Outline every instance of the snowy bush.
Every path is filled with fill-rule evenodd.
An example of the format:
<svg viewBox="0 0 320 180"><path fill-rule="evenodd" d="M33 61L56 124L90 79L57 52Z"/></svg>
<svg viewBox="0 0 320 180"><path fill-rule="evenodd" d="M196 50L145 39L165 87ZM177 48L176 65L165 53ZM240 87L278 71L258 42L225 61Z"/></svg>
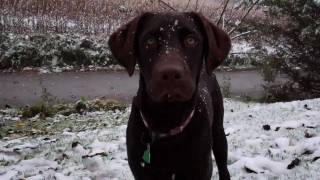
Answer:
<svg viewBox="0 0 320 180"><path fill-rule="evenodd" d="M1 34L0 51L0 69L22 69L25 67L46 67L48 68L68 66L77 67L97 66L104 67L111 65L116 64L112 57L107 44L107 38L91 37L76 35L65 34L63 35L28 35L6 34Z"/></svg>
<svg viewBox="0 0 320 180"><path fill-rule="evenodd" d="M266 89L272 100L290 100L320 97L320 39L320 4L313 0L300 0L292 1L284 0L280 1L272 0L266 0L262 2L266 9L266 18L260 22L251 22L258 31L257 44L260 48L262 44L266 45L274 50L273 54L269 54L265 53L261 54L265 59L262 65L264 74L271 83L267 84ZM279 75L280 74L285 74L289 80L283 85L275 85L272 77Z"/></svg>

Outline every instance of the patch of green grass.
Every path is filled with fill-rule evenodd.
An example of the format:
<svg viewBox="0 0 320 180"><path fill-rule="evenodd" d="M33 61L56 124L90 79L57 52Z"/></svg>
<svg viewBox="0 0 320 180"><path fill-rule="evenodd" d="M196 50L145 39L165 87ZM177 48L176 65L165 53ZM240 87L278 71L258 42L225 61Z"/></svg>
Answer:
<svg viewBox="0 0 320 180"><path fill-rule="evenodd" d="M101 128L112 125L118 125L126 119L121 116L126 108L128 107L128 104L119 101L107 99L99 99L91 101L77 101L85 104L87 108L77 112L77 103L59 104L49 106L49 104L44 102L40 102L32 106L19 109L17 114L13 117L21 117L20 120L7 120L0 128L0 137L14 136L49 135L62 132L66 129L73 131L81 131L89 129L94 129ZM106 113L111 115L104 115L102 119L94 115L90 116L86 116L87 112L104 111L103 114Z"/></svg>
<svg viewBox="0 0 320 180"><path fill-rule="evenodd" d="M46 102L42 101L39 102L32 106L27 106L21 109L22 113L22 117L25 118L30 118L35 116L39 114L40 117L43 118L52 116L54 113L54 109L50 107L49 106Z"/></svg>
<svg viewBox="0 0 320 180"><path fill-rule="evenodd" d="M0 166L7 166L11 163L9 162L4 160L0 160Z"/></svg>
<svg viewBox="0 0 320 180"><path fill-rule="evenodd" d="M266 94L261 95L259 96L255 96L244 94L240 95L242 96L234 97L230 97L246 103L252 102L257 103L271 103L274 101L270 101L270 97Z"/></svg>
<svg viewBox="0 0 320 180"><path fill-rule="evenodd" d="M100 99L96 100L92 103L91 110L105 110L103 111L113 110L113 111L117 109L121 111L127 108L128 105L126 103L111 99L105 100L107 99ZM90 110L90 107L89 108Z"/></svg>
<svg viewBox="0 0 320 180"><path fill-rule="evenodd" d="M53 105L49 105L49 103L44 101L41 101L32 106L28 106L21 108L21 112L22 118L31 118L37 116L35 115L39 115L40 119L43 119L47 117L51 117L57 114L61 114L62 115L67 116L73 113L80 113L78 106L79 103L71 104L62 104L64 103ZM79 102L85 106L87 107L85 108L81 108L81 111L86 111L90 112L95 111L100 111L119 110L121 111L125 109L128 105L125 103L116 100L110 99L99 99L91 101L88 101L83 98L81 98Z"/></svg>

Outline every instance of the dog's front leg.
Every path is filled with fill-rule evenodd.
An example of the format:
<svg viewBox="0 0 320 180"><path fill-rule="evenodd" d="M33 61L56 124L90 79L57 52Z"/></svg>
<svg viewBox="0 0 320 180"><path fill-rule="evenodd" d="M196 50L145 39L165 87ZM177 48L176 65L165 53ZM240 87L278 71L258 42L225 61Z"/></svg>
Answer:
<svg viewBox="0 0 320 180"><path fill-rule="evenodd" d="M145 173L142 171L144 170L141 164L141 159L140 152L143 151L139 146L135 145L134 144L132 141L130 136L127 136L127 141L129 140L129 143L127 142L127 148L128 162L131 170L133 174L135 180L147 180L146 176L145 178Z"/></svg>
<svg viewBox="0 0 320 180"><path fill-rule="evenodd" d="M219 177L220 180L228 180L230 179L230 175L228 170L227 167L227 151L228 153L227 144L227 140L223 128L215 128L213 132L213 151L218 169Z"/></svg>
<svg viewBox="0 0 320 180"><path fill-rule="evenodd" d="M149 179L145 176L144 170L141 163L142 161L142 154L146 147L142 144L141 140L141 136L143 129L143 125L139 115L139 111L134 102L132 105L131 113L129 118L126 135L127 152L128 160L129 165L135 179L136 180L145 180Z"/></svg>
<svg viewBox="0 0 320 180"><path fill-rule="evenodd" d="M213 169L212 162L212 158L208 157L209 158L201 159L195 159L187 163L188 165L175 174L175 180L210 180L212 175L212 167Z"/></svg>

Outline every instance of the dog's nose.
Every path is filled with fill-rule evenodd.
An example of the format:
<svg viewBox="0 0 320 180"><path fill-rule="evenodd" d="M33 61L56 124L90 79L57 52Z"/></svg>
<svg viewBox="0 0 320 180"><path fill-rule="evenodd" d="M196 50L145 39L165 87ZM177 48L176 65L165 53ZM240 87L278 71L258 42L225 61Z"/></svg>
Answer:
<svg viewBox="0 0 320 180"><path fill-rule="evenodd" d="M172 82L172 83L176 81L180 81L183 77L183 69L177 66L168 66L170 67L166 67L159 69L158 73L159 72L160 79L163 81Z"/></svg>

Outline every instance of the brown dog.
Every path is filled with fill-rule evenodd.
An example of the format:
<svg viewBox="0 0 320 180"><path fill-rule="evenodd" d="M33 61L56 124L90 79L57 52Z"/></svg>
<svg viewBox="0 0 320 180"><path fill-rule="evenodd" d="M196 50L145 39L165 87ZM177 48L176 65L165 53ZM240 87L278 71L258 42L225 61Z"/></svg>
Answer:
<svg viewBox="0 0 320 180"><path fill-rule="evenodd" d="M109 41L110 48L114 56L126 69L131 76L137 63L140 69L140 79L138 92L133 101L132 108L127 130L127 149L129 165L136 180L165 180L169 179L190 180L207 180L211 178L212 172L212 162L211 149L213 151L218 168L220 179L231 179L227 167L227 143L223 126L223 102L220 88L212 71L223 62L227 56L231 46L230 39L227 34L200 14L191 12L192 13L145 13L137 17L112 34Z"/></svg>

